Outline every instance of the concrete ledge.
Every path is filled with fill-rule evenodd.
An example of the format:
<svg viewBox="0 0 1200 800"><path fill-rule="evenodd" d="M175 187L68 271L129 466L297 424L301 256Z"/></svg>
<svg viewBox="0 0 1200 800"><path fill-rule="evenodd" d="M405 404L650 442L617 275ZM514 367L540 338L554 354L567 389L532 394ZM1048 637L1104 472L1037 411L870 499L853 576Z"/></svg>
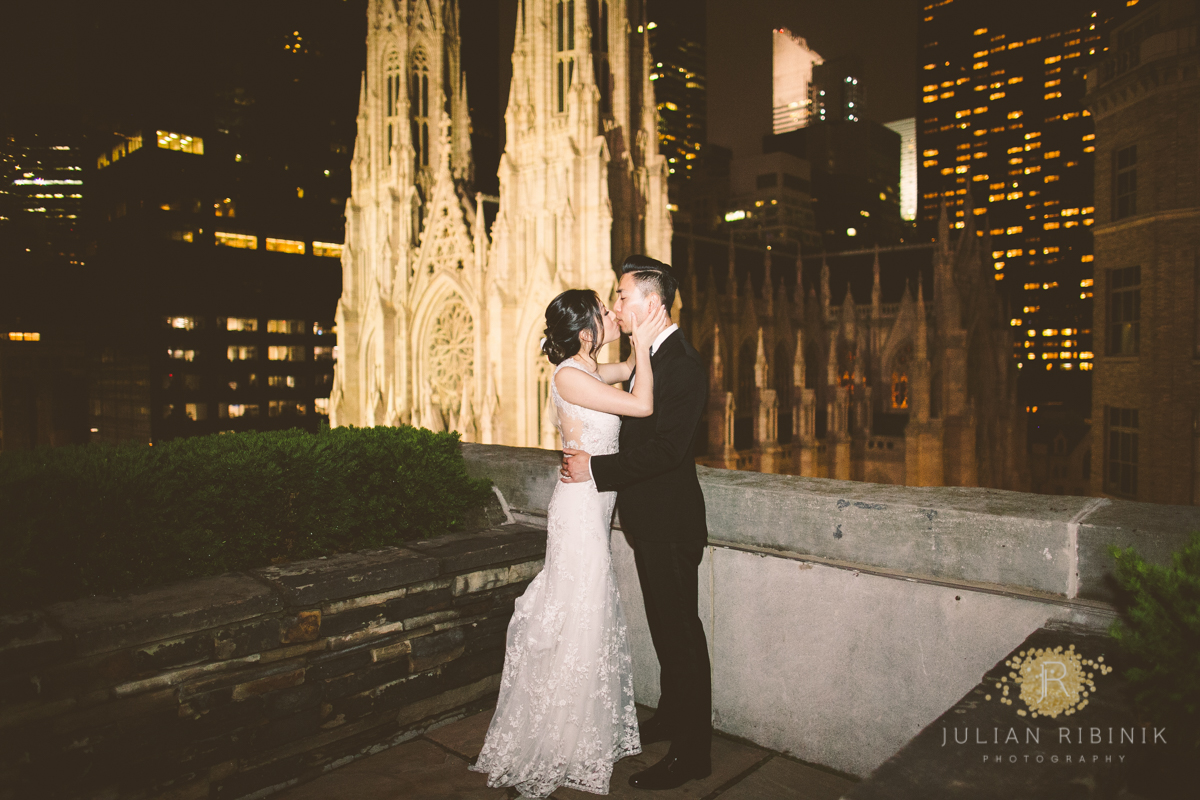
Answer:
<svg viewBox="0 0 1200 800"><path fill-rule="evenodd" d="M1185 546L1190 531L1200 530L1200 507L1155 505L1092 498L1052 496L978 488L952 487L915 488L697 467L704 494L711 541L763 548L926 579L1005 587L1011 591L1100 600L1111 599L1106 587L1112 562L1107 545L1134 546L1151 562L1168 565L1171 553ZM469 474L492 479L516 514L544 514L557 480L558 451L464 443L463 451Z"/></svg>

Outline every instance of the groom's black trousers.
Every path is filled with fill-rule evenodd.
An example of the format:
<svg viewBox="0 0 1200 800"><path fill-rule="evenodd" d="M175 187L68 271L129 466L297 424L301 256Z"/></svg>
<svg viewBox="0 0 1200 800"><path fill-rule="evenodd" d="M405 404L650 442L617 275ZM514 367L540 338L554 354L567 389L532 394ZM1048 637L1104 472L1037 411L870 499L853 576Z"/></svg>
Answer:
<svg viewBox="0 0 1200 800"><path fill-rule="evenodd" d="M638 539L631 539L650 632L660 664L660 698L655 718L663 721L672 733L670 754L686 759L709 757L712 734L710 663L706 638L698 613L698 569L704 550L704 544Z"/></svg>

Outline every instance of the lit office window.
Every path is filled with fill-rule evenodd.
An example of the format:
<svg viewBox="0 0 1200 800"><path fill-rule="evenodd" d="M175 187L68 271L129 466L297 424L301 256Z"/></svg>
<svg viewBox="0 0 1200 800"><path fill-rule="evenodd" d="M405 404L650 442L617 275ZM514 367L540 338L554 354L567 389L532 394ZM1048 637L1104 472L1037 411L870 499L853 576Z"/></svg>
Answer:
<svg viewBox="0 0 1200 800"><path fill-rule="evenodd" d="M303 320L269 319L267 323L267 332L281 334L304 334L306 327Z"/></svg>
<svg viewBox="0 0 1200 800"><path fill-rule="evenodd" d="M275 361L305 361L305 348L302 346L268 346L268 360Z"/></svg>
<svg viewBox="0 0 1200 800"><path fill-rule="evenodd" d="M297 380L295 376L291 375L272 375L268 377L268 386L278 388L282 387L295 388L297 384Z"/></svg>
<svg viewBox="0 0 1200 800"><path fill-rule="evenodd" d="M307 408L306 403L301 401L287 400L271 400L269 403L269 416L274 417L292 415L302 416L306 414Z"/></svg>
<svg viewBox="0 0 1200 800"><path fill-rule="evenodd" d="M247 346L243 345L232 345L227 348L227 360L232 361L244 361L257 360L257 347L252 345Z"/></svg>
<svg viewBox="0 0 1200 800"><path fill-rule="evenodd" d="M322 257L334 257L339 258L342 256L343 244L330 243L314 241L312 244L312 255Z"/></svg>
<svg viewBox="0 0 1200 800"><path fill-rule="evenodd" d="M229 331L258 331L257 318L232 318L226 318L226 329Z"/></svg>
<svg viewBox="0 0 1200 800"><path fill-rule="evenodd" d="M314 361L328 361L333 360L333 346L324 347L318 346L314 347L313 358Z"/></svg>
<svg viewBox="0 0 1200 800"><path fill-rule="evenodd" d="M256 404L220 404L219 411L219 416L228 418L249 417L257 417L259 414L259 406Z"/></svg>
<svg viewBox="0 0 1200 800"><path fill-rule="evenodd" d="M242 249L257 249L257 236L238 233L216 231L214 234L214 240L217 245L237 248Z"/></svg>
<svg viewBox="0 0 1200 800"><path fill-rule="evenodd" d="M158 130L156 134L159 148L178 151L200 155L204 154L202 138L177 133Z"/></svg>
<svg viewBox="0 0 1200 800"><path fill-rule="evenodd" d="M329 414L328 407L329 398L325 397L314 398L314 410L316 414L326 416Z"/></svg>
<svg viewBox="0 0 1200 800"><path fill-rule="evenodd" d="M8 332L8 339L11 341L40 341L40 332Z"/></svg>
<svg viewBox="0 0 1200 800"><path fill-rule="evenodd" d="M293 240L276 239L267 237L265 241L266 250L270 251L297 254L305 254L305 242Z"/></svg>
<svg viewBox="0 0 1200 800"><path fill-rule="evenodd" d="M202 327L202 322L200 318L189 316L168 316L163 318L166 326L174 329L185 330L194 330Z"/></svg>
<svg viewBox="0 0 1200 800"><path fill-rule="evenodd" d="M336 325L332 325L327 323L315 322L313 324L313 334L318 336L336 334Z"/></svg>
<svg viewBox="0 0 1200 800"><path fill-rule="evenodd" d="M191 349L187 350L179 349L167 349L168 358L175 360L180 360L188 362L194 361L196 356L196 351Z"/></svg>
<svg viewBox="0 0 1200 800"><path fill-rule="evenodd" d="M232 218L236 216L236 203L230 198L226 198L219 200L214 203L214 214L218 217L227 217Z"/></svg>

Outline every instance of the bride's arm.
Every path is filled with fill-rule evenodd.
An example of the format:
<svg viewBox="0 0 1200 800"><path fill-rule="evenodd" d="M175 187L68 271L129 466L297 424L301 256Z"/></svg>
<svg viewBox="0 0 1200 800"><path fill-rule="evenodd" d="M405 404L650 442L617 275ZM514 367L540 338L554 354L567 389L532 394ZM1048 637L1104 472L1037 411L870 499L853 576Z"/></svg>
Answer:
<svg viewBox="0 0 1200 800"><path fill-rule="evenodd" d="M640 370L632 392L627 392L582 374L576 369L559 370L554 377L559 395L567 402L602 412L631 417L648 417L653 411L653 376L649 354L649 347L654 338L666 327L668 317L660 305L653 309L640 324L635 326L631 339L633 347L633 358Z"/></svg>
<svg viewBox="0 0 1200 800"><path fill-rule="evenodd" d="M596 380L578 369L561 369L553 378L559 395L567 402L587 408L611 414L632 417L647 417L653 412L652 379L645 380L646 376L640 370L632 393ZM650 374L649 361L647 356L645 373Z"/></svg>
<svg viewBox="0 0 1200 800"><path fill-rule="evenodd" d="M629 380L631 374L636 361L636 357L635 353L631 352L629 357L624 361L599 364L597 370L604 383L609 385L620 383Z"/></svg>

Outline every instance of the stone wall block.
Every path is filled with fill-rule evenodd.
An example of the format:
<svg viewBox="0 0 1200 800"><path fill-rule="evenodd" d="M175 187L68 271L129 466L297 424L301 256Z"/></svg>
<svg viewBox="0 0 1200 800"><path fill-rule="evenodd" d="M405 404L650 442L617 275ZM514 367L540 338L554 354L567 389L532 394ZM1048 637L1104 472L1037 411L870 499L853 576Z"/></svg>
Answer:
<svg viewBox="0 0 1200 800"><path fill-rule="evenodd" d="M280 622L279 643L286 644L314 641L321 635L322 627L322 612L316 609L300 611L294 616L285 618Z"/></svg>
<svg viewBox="0 0 1200 800"><path fill-rule="evenodd" d="M361 668L368 666L372 663L371 648L378 645L368 643L341 650L322 653L308 658L307 680L324 680L349 673ZM386 642L393 642L399 640L399 636L387 637Z"/></svg>
<svg viewBox="0 0 1200 800"><path fill-rule="evenodd" d="M403 597L392 600L383 606L383 612L388 620L398 621L449 608L454 598L453 591L450 587L445 587L417 593L410 593Z"/></svg>
<svg viewBox="0 0 1200 800"><path fill-rule="evenodd" d="M359 693L389 682L407 677L409 673L409 666L406 660L394 660L364 667L351 673L330 679L326 683L326 698L335 699Z"/></svg>
<svg viewBox="0 0 1200 800"><path fill-rule="evenodd" d="M326 636L340 636L345 634L377 627L386 624L385 613L386 605L373 605L365 607L352 609L323 617L322 633Z"/></svg>
<svg viewBox="0 0 1200 800"><path fill-rule="evenodd" d="M453 592L455 596L483 591L518 582L532 579L543 567L543 559L513 565L484 569L456 577Z"/></svg>
<svg viewBox="0 0 1200 800"><path fill-rule="evenodd" d="M133 649L132 655L138 673L152 673L180 666L194 664L209 660L214 657L214 641L211 635L204 633L198 633Z"/></svg>
<svg viewBox="0 0 1200 800"><path fill-rule="evenodd" d="M411 640L405 640L396 643L373 648L371 650L371 659L373 663L379 663L401 657L411 652Z"/></svg>
<svg viewBox="0 0 1200 800"><path fill-rule="evenodd" d="M433 696L418 700L402 707L397 714L397 721L403 727L423 719L452 709L483 703L489 696L498 693L501 675L496 673L473 683L457 687Z"/></svg>
<svg viewBox="0 0 1200 800"><path fill-rule="evenodd" d="M441 684L441 676L436 672L431 671L411 676L407 678L379 686L373 690L375 697L375 709L382 711L394 710L439 692Z"/></svg>
<svg viewBox="0 0 1200 800"><path fill-rule="evenodd" d="M243 624L224 628L212 634L214 654L216 658L223 660L267 651L280 646L280 620L276 617L268 617Z"/></svg>
<svg viewBox="0 0 1200 800"><path fill-rule="evenodd" d="M477 681L491 674L502 671L504 660L504 650L486 650L467 655L463 655L455 660L441 667L443 682L446 689L453 688Z"/></svg>
<svg viewBox="0 0 1200 800"><path fill-rule="evenodd" d="M70 635L76 657L120 649L124 647L181 637L195 632L227 625L282 610L282 602L272 590L250 576L230 573L161 587L143 593L118 597L100 596L56 604L47 609L47 616L57 627Z"/></svg>
<svg viewBox="0 0 1200 800"><path fill-rule="evenodd" d="M409 671L415 674L427 671L460 657L463 653L465 637L461 628L455 628L410 640L411 650L409 656Z"/></svg>
<svg viewBox="0 0 1200 800"><path fill-rule="evenodd" d="M411 549L437 559L443 573L461 572L478 569L483 566L512 561L525 560L544 556L546 545L546 530L520 522L515 524L477 533L454 534L430 540L414 542L406 545Z"/></svg>
<svg viewBox="0 0 1200 800"><path fill-rule="evenodd" d="M276 588L291 605L303 606L324 604L330 601L389 590L414 582L434 578L438 573L438 564L436 560L403 548L392 547L379 550L337 555L326 558L265 568L255 571L258 576Z"/></svg>
<svg viewBox="0 0 1200 800"><path fill-rule="evenodd" d="M201 676L183 683L179 687L179 697L182 702L193 697L220 689L251 683L283 674L293 672L304 667L304 659L294 659L266 665L259 665L254 662L241 666L242 668L212 675Z"/></svg>
<svg viewBox="0 0 1200 800"><path fill-rule="evenodd" d="M348 611L373 606L381 605L395 599L403 597L413 589L412 585L374 594L358 596L325 604L322 608L322 613L326 616L341 614Z"/></svg>
<svg viewBox="0 0 1200 800"><path fill-rule="evenodd" d="M262 695L276 690L298 685L304 682L305 670L302 665L285 672L280 672L238 684L233 689L232 696L234 701L241 701L255 695Z"/></svg>
<svg viewBox="0 0 1200 800"><path fill-rule="evenodd" d="M65 654L64 638L46 624L44 615L38 611L27 611L0 617L0 675L7 675L32 668L62 658Z"/></svg>

